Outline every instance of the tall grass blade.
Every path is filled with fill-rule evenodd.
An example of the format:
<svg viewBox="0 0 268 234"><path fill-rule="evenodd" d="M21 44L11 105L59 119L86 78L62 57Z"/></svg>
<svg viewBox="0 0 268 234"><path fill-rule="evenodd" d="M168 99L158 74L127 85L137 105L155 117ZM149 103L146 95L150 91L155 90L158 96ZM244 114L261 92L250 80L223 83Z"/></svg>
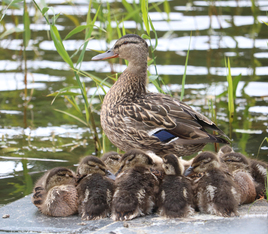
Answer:
<svg viewBox="0 0 268 234"><path fill-rule="evenodd" d="M50 29L51 37L57 50L57 51L64 61L72 68L73 68L73 63L69 56L69 55L65 49L60 36L56 26L52 25L50 25Z"/></svg>
<svg viewBox="0 0 268 234"><path fill-rule="evenodd" d="M23 0L12 0L14 1L10 1L10 2L3 12L2 17L1 15L0 22L1 22L4 17L6 13L6 12L10 6L13 6L19 9L20 6L15 4L17 4L17 3L25 1Z"/></svg>
<svg viewBox="0 0 268 234"><path fill-rule="evenodd" d="M188 61L190 48L191 42L192 32L191 32L189 44L185 63L184 75L183 73L182 83L181 94L180 101L182 101L184 96L184 89L186 78L186 74Z"/></svg>
<svg viewBox="0 0 268 234"><path fill-rule="evenodd" d="M148 0L141 0L141 9L143 20L146 30L148 36L150 36L150 29L148 19Z"/></svg>
<svg viewBox="0 0 268 234"><path fill-rule="evenodd" d="M164 3L164 11L166 12L167 16L167 20L169 23L170 19L170 8L168 0L165 0Z"/></svg>
<svg viewBox="0 0 268 234"><path fill-rule="evenodd" d="M6 31L2 34L0 35L0 39L2 39L9 35L15 33L13 32L20 33L24 31L24 30L17 27L13 27L15 28L12 28Z"/></svg>
<svg viewBox="0 0 268 234"><path fill-rule="evenodd" d="M27 8L26 1L24 1L24 9L23 20L24 26L23 39L23 43L25 48L27 47L31 37L30 25L30 21L29 14Z"/></svg>
<svg viewBox="0 0 268 234"><path fill-rule="evenodd" d="M86 31L85 40L86 40L91 37L91 34L93 30L93 27L97 18L100 8L101 7L99 7L92 22L91 21L90 14L87 15L87 25L91 25L91 27L87 28ZM83 62L85 52L86 50L87 44L88 46L88 40L84 45L84 46L78 59L77 63L78 64L76 65L81 64L82 60ZM89 5L89 13L91 9L92 0L90 0Z"/></svg>
<svg viewBox="0 0 268 234"><path fill-rule="evenodd" d="M82 25L78 26L70 32L68 33L64 39L65 40L66 40L72 36L90 27L92 27L92 25L97 27L101 30L105 32L107 31L95 25L92 24L92 23L88 25Z"/></svg>
<svg viewBox="0 0 268 234"><path fill-rule="evenodd" d="M88 123L87 123L81 119L76 116L69 113L68 112L57 109L53 109L56 111L60 112L69 116L75 119L80 122L86 126L88 126Z"/></svg>
<svg viewBox="0 0 268 234"><path fill-rule="evenodd" d="M234 101L236 98L236 92L238 84L241 79L242 75L240 74L234 78L233 79L233 95Z"/></svg>
<svg viewBox="0 0 268 234"><path fill-rule="evenodd" d="M264 137L264 138L260 145L258 149L257 156L256 157L258 158L260 151L261 147L265 141L266 140L268 144L268 137Z"/></svg>
<svg viewBox="0 0 268 234"><path fill-rule="evenodd" d="M233 122L234 112L234 100L233 93L234 95L233 84L231 73L230 62L229 57L227 63L228 72L227 76L228 88L228 102L229 118L229 122L231 123ZM225 61L225 66L226 64L226 59Z"/></svg>

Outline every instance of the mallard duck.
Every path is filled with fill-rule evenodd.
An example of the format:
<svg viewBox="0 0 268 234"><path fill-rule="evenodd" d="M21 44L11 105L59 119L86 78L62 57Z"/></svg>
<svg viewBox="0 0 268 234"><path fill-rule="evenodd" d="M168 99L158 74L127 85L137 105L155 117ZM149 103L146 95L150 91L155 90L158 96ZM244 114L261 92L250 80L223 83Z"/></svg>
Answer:
<svg viewBox="0 0 268 234"><path fill-rule="evenodd" d="M108 152L102 155L101 160L103 161L107 168L109 170L114 174L118 171L120 167L120 163L119 162L122 156L118 153L113 151L109 152Z"/></svg>
<svg viewBox="0 0 268 234"><path fill-rule="evenodd" d="M183 176L184 168L182 164L178 158L174 155L172 154L164 156L163 161L164 161L163 166L164 171L166 175L163 180L160 186L159 193L157 201L158 213L162 216L169 218L179 218L186 217L190 215L194 214L193 201L193 192L190 179L189 180Z"/></svg>
<svg viewBox="0 0 268 234"><path fill-rule="evenodd" d="M192 172L197 173L203 173L203 176L195 181L194 188L194 193L196 204L199 210L204 213L211 214L228 217L229 216L234 216L238 215L237 209L240 201L239 195L237 191L237 187L234 181L231 177L231 175L226 174L226 172L221 169L221 164L218 158L214 153L210 152L202 152L194 158L192 165L185 171L185 176L190 175Z"/></svg>
<svg viewBox="0 0 268 234"><path fill-rule="evenodd" d="M77 191L75 187L75 173L71 170L67 168L62 167L58 167L50 170L45 173L37 182L33 190L33 194L32 201L34 205L38 207L38 208L43 214L51 216L68 216L77 213Z"/></svg>
<svg viewBox="0 0 268 234"><path fill-rule="evenodd" d="M267 180L267 176L268 164L259 160L254 159L250 159L250 162L251 174L254 180L257 194L257 198L259 198L263 197L267 198L266 194Z"/></svg>
<svg viewBox="0 0 268 234"><path fill-rule="evenodd" d="M240 200L240 204L244 204L251 203L256 199L256 192L253 177L252 179L249 160L243 154L234 152L229 152L231 153L226 153L221 156L221 158L223 161L227 166L229 170L233 175L234 176L234 180L238 186L238 192L239 192L241 196Z"/></svg>
<svg viewBox="0 0 268 234"><path fill-rule="evenodd" d="M228 141L219 136L208 133L205 129L210 129L216 131L222 136L227 137L213 122L203 115L197 112L187 105L177 99L161 93L151 93L146 90L148 46L145 40L137 35L129 34L120 38L111 49L104 53L93 57L92 60L101 60L119 57L129 61L128 66L108 92L105 97L102 106L100 117L103 130L106 135L115 146L124 151L127 151L133 148L140 149L148 152L150 151L161 157L171 153L180 156L190 155L201 150L208 142L215 142L227 144Z"/></svg>
<svg viewBox="0 0 268 234"><path fill-rule="evenodd" d="M221 147L218 152L218 155L220 158L223 154L228 153L234 152L233 148L232 147L228 145L225 145Z"/></svg>
<svg viewBox="0 0 268 234"><path fill-rule="evenodd" d="M149 168L153 166L153 160L146 154L142 151L134 149L125 153L121 159L121 166L117 174L115 182L116 189L113 197L112 206L112 211L111 218L116 221L130 220L136 217L151 213L154 207L155 203L155 196L158 191L159 182L157 177L151 172Z"/></svg>
<svg viewBox="0 0 268 234"><path fill-rule="evenodd" d="M82 159L77 168L77 174L78 182L77 180L78 204L78 210L79 214L83 220L95 220L108 217L111 211L111 203L114 191L114 181L106 176L108 172L107 173L106 167L102 161L98 158L94 156L87 156Z"/></svg>

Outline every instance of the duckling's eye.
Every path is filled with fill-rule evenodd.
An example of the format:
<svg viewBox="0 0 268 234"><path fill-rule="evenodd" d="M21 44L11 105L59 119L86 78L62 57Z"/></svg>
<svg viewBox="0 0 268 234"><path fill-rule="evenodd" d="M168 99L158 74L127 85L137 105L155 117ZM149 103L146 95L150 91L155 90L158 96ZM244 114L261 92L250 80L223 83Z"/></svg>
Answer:
<svg viewBox="0 0 268 234"><path fill-rule="evenodd" d="M113 160L114 160L118 161L119 159L120 158L112 157L110 158Z"/></svg>

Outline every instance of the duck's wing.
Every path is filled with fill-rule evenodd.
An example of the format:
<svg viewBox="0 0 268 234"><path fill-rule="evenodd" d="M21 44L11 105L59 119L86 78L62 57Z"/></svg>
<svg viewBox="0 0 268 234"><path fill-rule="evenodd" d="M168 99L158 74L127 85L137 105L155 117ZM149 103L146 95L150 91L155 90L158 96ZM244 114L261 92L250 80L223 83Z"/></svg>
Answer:
<svg viewBox="0 0 268 234"><path fill-rule="evenodd" d="M147 131L148 135L157 137L162 142L170 142L171 140L175 140L179 143L184 144L197 144L211 142L228 143L228 141L218 136L206 132L206 129L210 129L216 131L221 135L228 138L213 122L203 115L197 112L184 103L167 95L156 93L147 93L145 96L132 102L126 103L120 106L120 111L123 117L134 119L133 123L137 130Z"/></svg>

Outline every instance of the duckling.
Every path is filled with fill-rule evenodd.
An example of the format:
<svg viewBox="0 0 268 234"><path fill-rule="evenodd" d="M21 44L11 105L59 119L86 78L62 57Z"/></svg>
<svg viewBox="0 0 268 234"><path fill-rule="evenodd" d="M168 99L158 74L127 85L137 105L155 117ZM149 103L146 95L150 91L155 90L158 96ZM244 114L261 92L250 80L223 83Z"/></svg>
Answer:
<svg viewBox="0 0 268 234"><path fill-rule="evenodd" d="M185 160L181 158L183 157L179 157L180 161L182 164L184 168L184 170L187 170L191 165L194 159L195 158L193 158L189 160Z"/></svg>
<svg viewBox="0 0 268 234"><path fill-rule="evenodd" d="M254 159L250 159L250 162L251 174L254 180L255 184L256 191L257 193L257 197L255 198L259 198L263 197L267 198L266 193L266 189L268 164L259 160Z"/></svg>
<svg viewBox="0 0 268 234"><path fill-rule="evenodd" d="M230 153L234 152L233 148L228 145L225 145L221 147L218 152L218 157L220 157L224 154L226 153Z"/></svg>
<svg viewBox="0 0 268 234"><path fill-rule="evenodd" d="M230 152L231 153L226 153L221 156L221 158L223 161L227 166L229 170L233 175L234 176L234 180L238 186L238 190L240 194L240 204L244 204L251 203L255 200L256 196L256 192L253 177L252 179L249 161L244 155L240 153Z"/></svg>
<svg viewBox="0 0 268 234"><path fill-rule="evenodd" d="M83 220L95 220L108 217L110 215L111 207L111 203L114 191L114 181L106 176L107 172L106 168L103 162L98 158L94 156L88 156L82 159L77 169L78 185L77 184L78 200L78 210L79 214Z"/></svg>
<svg viewBox="0 0 268 234"><path fill-rule="evenodd" d="M100 117L102 127L105 134L114 145L125 152L133 148L154 152L158 156L162 157L166 154L175 154L181 156L187 156L199 151L208 143L212 143L216 142L221 143L228 144L229 141L219 136L221 135L228 139L228 138L212 121L186 104L165 94L148 92L146 88L147 80L147 67L148 45L144 39L137 35L129 34L120 38L111 49L105 53L94 56L91 60L101 60L119 57L129 61L127 69L123 72L115 83L107 93L103 102ZM220 135L209 134L205 129L216 130Z"/></svg>
<svg viewBox="0 0 268 234"><path fill-rule="evenodd" d="M37 182L33 190L33 194L32 201L34 205L38 207L38 208L43 214L51 216L68 216L77 213L77 191L75 187L75 173L71 170L67 168L61 167L56 167L46 172Z"/></svg>
<svg viewBox="0 0 268 234"><path fill-rule="evenodd" d="M123 155L118 154L117 152L111 151L112 152L105 153L101 158L102 162L103 161L107 168L109 170L114 174L118 171L120 167L120 163L119 162L122 156Z"/></svg>
<svg viewBox="0 0 268 234"><path fill-rule="evenodd" d="M155 197L158 190L159 183L158 179L149 169L153 164L152 159L146 154L142 151L134 149L125 153L120 160L121 166L119 170L115 181L116 189L113 197L112 204L112 211L111 218L116 221L130 220L136 217L151 213L154 207L155 203Z"/></svg>
<svg viewBox="0 0 268 234"><path fill-rule="evenodd" d="M193 192L190 180L189 180L183 176L184 168L182 164L178 158L174 155L170 154L171 155L166 155L163 159L164 162L163 167L166 175L163 180L160 186L158 198L157 202L158 212L161 216L168 218L179 218L186 217L190 215L194 214L193 201Z"/></svg>
<svg viewBox="0 0 268 234"><path fill-rule="evenodd" d="M239 195L236 188L236 185L232 179L231 175L227 175L221 168L221 164L217 156L214 153L206 151L201 153L195 157L191 166L185 171L185 175L189 175L193 172L197 173L200 172L204 173L203 176L195 181L194 194L197 206L200 211L204 213L211 214L228 217L229 216L234 216L238 215L237 209L240 201Z"/></svg>

